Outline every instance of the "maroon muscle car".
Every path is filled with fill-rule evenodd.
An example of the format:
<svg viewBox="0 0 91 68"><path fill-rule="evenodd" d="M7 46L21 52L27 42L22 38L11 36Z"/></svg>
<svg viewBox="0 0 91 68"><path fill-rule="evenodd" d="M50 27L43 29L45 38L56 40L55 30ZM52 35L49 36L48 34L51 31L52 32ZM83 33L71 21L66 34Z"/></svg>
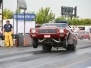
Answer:
<svg viewBox="0 0 91 68"><path fill-rule="evenodd" d="M38 46L38 44L42 44L42 49L45 51L51 51L52 47L62 47L67 49L65 50L75 51L77 43L77 39L73 32L71 30L68 24L66 23L46 23L41 26L42 27L36 28L31 28L30 31L30 36L33 40L33 48L37 48Z"/></svg>

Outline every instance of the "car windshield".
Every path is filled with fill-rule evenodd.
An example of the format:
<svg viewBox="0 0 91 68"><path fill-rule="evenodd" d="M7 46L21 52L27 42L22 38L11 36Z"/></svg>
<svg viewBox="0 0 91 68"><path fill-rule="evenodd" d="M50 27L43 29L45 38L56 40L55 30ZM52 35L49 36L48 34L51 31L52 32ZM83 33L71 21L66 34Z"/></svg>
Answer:
<svg viewBox="0 0 91 68"><path fill-rule="evenodd" d="M61 28L65 28L66 26L66 24L61 24L63 23L59 24L60 23L55 24L57 23L53 24L54 23L51 24L47 23L49 24L44 24L40 27L49 26L55 26Z"/></svg>

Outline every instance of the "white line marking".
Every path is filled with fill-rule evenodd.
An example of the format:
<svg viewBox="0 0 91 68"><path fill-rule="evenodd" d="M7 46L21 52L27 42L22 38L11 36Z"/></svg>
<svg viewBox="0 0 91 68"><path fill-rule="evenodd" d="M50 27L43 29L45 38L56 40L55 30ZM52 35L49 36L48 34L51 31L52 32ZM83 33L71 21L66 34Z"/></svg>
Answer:
<svg viewBox="0 0 91 68"><path fill-rule="evenodd" d="M24 58L32 56L34 54L24 54L22 55L18 55L11 57L13 56L2 58L4 59L0 59L0 62L11 61L12 60Z"/></svg>
<svg viewBox="0 0 91 68"><path fill-rule="evenodd" d="M85 57L82 59L78 60L74 62L72 62L64 66L58 68L67 68L74 65L85 61L91 59L91 57Z"/></svg>
<svg viewBox="0 0 91 68"><path fill-rule="evenodd" d="M89 67L86 68L91 68L91 66Z"/></svg>

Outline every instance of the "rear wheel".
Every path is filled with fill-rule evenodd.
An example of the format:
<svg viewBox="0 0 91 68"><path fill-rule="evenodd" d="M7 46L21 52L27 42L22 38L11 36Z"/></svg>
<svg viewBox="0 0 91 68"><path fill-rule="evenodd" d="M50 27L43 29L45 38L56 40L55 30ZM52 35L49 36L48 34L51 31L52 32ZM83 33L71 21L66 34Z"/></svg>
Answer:
<svg viewBox="0 0 91 68"><path fill-rule="evenodd" d="M53 46L48 45L50 46L42 45L43 52L44 51L51 51L52 47Z"/></svg>

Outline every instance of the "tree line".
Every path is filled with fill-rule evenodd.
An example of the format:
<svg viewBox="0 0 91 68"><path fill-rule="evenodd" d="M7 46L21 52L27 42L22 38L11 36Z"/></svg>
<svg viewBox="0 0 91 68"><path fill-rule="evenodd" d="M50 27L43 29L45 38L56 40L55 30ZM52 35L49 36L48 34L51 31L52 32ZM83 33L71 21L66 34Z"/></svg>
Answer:
<svg viewBox="0 0 91 68"><path fill-rule="evenodd" d="M73 18L73 19L62 17L62 16L55 18L55 15L49 7L45 7L47 8L40 8L38 12L37 13L28 11L25 13L34 13L36 16L36 22L41 24L46 23L50 22L48 21L61 20L67 20L70 25L91 25L91 19L86 18L86 19ZM21 13L21 10L19 9L14 12L9 9L5 8L4 10L3 8L3 19L12 19L14 13Z"/></svg>

